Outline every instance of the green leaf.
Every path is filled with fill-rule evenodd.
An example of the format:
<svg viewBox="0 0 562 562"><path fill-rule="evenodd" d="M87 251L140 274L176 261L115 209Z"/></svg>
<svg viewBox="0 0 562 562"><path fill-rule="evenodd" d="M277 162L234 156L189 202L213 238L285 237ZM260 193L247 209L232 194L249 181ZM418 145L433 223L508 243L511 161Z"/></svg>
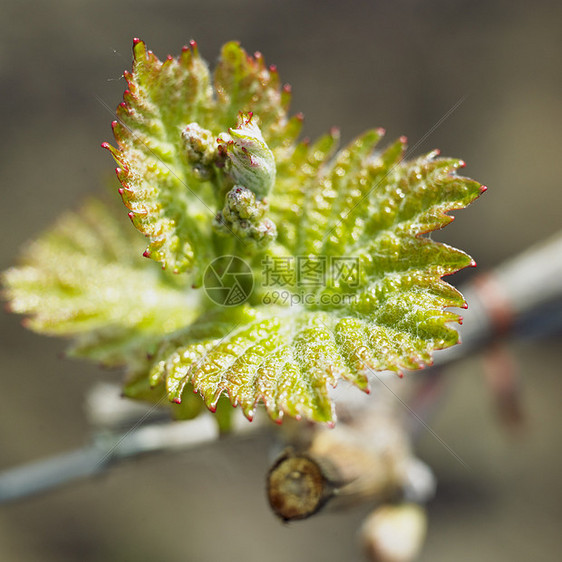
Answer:
<svg viewBox="0 0 562 562"><path fill-rule="evenodd" d="M289 90L281 88L276 70L267 68L260 53L252 58L235 42L225 44L215 75L213 92L208 66L200 57L194 41L177 58L169 57L162 62L139 40L134 41L133 71L124 73L128 86L112 127L118 148L105 144L119 165L116 171L122 186L120 192L134 226L150 240L144 254L176 272L193 271L198 282L205 267L213 258L211 239L213 217L222 206L215 200L216 192L222 192L220 158L214 163L208 163L202 176L200 166L194 166L188 157L183 130L195 123L215 137L236 126L239 113L253 113L258 121L265 140L278 155L294 141L300 130L301 118L287 119L287 108L290 97ZM270 153L266 144L263 153Z"/></svg>
<svg viewBox="0 0 562 562"><path fill-rule="evenodd" d="M140 257L138 240L129 229L123 227L112 215L105 204L92 199L77 213L65 213L54 227L28 248L22 257L21 265L2 274L5 295L13 312L27 315L26 326L41 333L72 338L71 355L85 357L99 361L109 366L133 362L144 355L164 335L174 331L192 320L197 313L192 295L178 288L179 279L172 280L150 261Z"/></svg>
<svg viewBox="0 0 562 562"><path fill-rule="evenodd" d="M290 100L290 88L286 86L282 88L277 70L274 66L268 68L261 53L257 52L253 57L248 55L237 42L229 42L223 46L215 73L214 82L217 104L215 118L224 129L233 126L239 113L252 113L259 118L261 131L268 144L274 149L281 145L288 145L293 141L300 130L300 117L288 124L287 113Z"/></svg>
<svg viewBox="0 0 562 562"><path fill-rule="evenodd" d="M177 57L161 61L140 41L135 39L133 71L124 73L128 86L113 125L117 148L106 145L119 165L120 192L134 226L149 239L145 254L178 276L162 271L151 260L142 260L136 241L118 227L103 207L93 203L79 215L71 214L27 252L24 265L6 273L4 280L14 310L29 315L29 326L41 332L73 337L74 353L112 364L127 363L129 374L125 395L152 402L171 401L178 417L191 417L199 412L194 390L213 411L224 394L250 418L261 403L275 422L287 415L331 424L335 419L330 390L341 378L366 391L372 371L418 369L430 363L432 351L458 343L458 332L450 325L460 318L447 308L465 306L463 296L441 278L474 263L464 252L431 240L430 233L452 221L449 211L465 207L482 193L481 184L458 175L461 160L439 158L437 151L405 162L405 141L401 138L384 150L378 148L383 129L370 130L337 152L339 133L334 130L313 143L297 142L303 116L287 117L291 89L282 85L275 67L268 67L260 53L250 56L234 41L224 46L213 78L193 42ZM231 255L245 261L253 274L254 290L245 303L227 307L201 289L207 267L218 257L233 265ZM228 427L228 415L222 410L221 425ZM244 268L228 272L230 282ZM214 271L209 278L220 280L222 275Z"/></svg>
<svg viewBox="0 0 562 562"><path fill-rule="evenodd" d="M212 320L201 316L194 325L162 347L156 355L151 374L153 385L165 381L169 399L179 402L187 383L200 393L211 410L223 392L251 418L257 405L263 402L271 418L280 421L285 414L329 423L335 419L329 389L343 378L366 390L370 371L417 369L431 363L431 352L458 343L458 332L449 325L461 317L445 308L465 306L463 295L440 278L473 263L465 253L422 236L453 220L446 212L463 207L481 194L479 183L455 175L462 161L436 158L436 152L407 163L401 161L404 145L401 140L379 155L373 152L382 132L375 131L365 134L336 155L334 161L310 166L309 159L321 149L295 149L295 156L309 175L302 198L302 212L297 214L286 203L287 192L273 193L270 204L285 225L298 222L284 249L308 260L348 259L357 265L357 277L303 292L296 279L272 289L290 292L299 306L274 307L264 305L266 292L262 278L262 292L238 319L228 321L230 310ZM334 139L321 139L327 157ZM289 255L270 251L269 258ZM206 325L211 332L200 331Z"/></svg>
<svg viewBox="0 0 562 562"><path fill-rule="evenodd" d="M258 310L247 307L236 312L236 319L227 312L220 318L202 318L183 334L178 335L157 353L150 377L152 384L156 386L165 381L169 399L180 403L188 382L201 394L207 406L214 410L221 394L225 391L233 405L240 405L248 418L252 418L258 403L263 402L270 416L281 421L283 414L329 422L333 417L332 405L328 395L327 383L335 384L338 374L345 377L346 369L336 350L337 346L330 329L334 321L324 313L289 314L285 311ZM200 332L196 337L193 332L194 327ZM364 377L359 383L365 387ZM200 331L206 325L208 332Z"/></svg>
<svg viewBox="0 0 562 562"><path fill-rule="evenodd" d="M203 242L209 236L210 222L214 215L212 193L208 182L201 182L189 166L181 132L191 122L198 122L204 126L213 105L212 93L208 68L199 56L196 46L186 48L178 58L169 58L162 62L140 41L135 41L133 71L124 75L129 87L117 111L118 120L113 122L113 130L118 145L117 149L105 144L118 163L117 174L123 186L120 192L134 226L150 239L145 255L178 272L189 270L209 260L208 246Z"/></svg>

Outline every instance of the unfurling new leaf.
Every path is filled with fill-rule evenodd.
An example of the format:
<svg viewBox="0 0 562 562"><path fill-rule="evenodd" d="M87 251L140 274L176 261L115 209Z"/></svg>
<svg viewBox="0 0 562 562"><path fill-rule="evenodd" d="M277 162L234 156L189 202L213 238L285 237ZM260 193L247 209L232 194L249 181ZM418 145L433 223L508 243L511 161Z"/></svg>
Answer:
<svg viewBox="0 0 562 562"><path fill-rule="evenodd" d="M381 151L382 129L369 131L337 152L338 135L334 130L314 143L298 142L302 117L288 118L289 88L281 86L276 68L266 66L261 55L249 56L236 42L225 45L213 77L193 42L179 57L160 61L141 41L135 40L133 70L124 74L128 84L113 127L117 147L106 144L118 164L119 191L134 226L148 239L145 260L131 232L123 231L105 208L92 202L80 215L68 215L26 253L23 264L4 275L6 294L14 310L29 315L29 325L37 331L73 337L74 353L110 364L126 363L130 372L125 395L135 398L184 404L183 417L197 414L193 389L213 411L223 393L250 418L261 403L273 420L280 421L284 415L331 423L336 418L329 390L342 378L366 391L371 371L418 369L430 363L432 351L456 344L459 336L451 325L460 318L447 308L465 306L463 296L441 278L473 263L462 251L430 240L427 234L451 222L450 211L463 208L480 195L483 186L456 173L464 163L432 153L404 162L405 143L402 139ZM203 289L208 272L225 256L227 265L213 269L214 293ZM221 291L236 291L236 299L216 300ZM252 276L252 291L238 281L241 274Z"/></svg>

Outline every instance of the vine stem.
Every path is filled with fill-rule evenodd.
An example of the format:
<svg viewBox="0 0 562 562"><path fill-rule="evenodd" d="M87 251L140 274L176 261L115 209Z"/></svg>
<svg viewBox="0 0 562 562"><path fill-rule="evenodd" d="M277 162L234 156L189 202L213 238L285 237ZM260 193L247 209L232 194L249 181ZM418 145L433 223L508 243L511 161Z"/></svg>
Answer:
<svg viewBox="0 0 562 562"><path fill-rule="evenodd" d="M40 461L35 462L0 473L0 504L21 499L82 478L88 478L105 471L110 467L126 459L149 453L181 450L216 440L219 435L218 426L210 413L189 421L163 424L155 423L129 430L121 433L102 430L94 436L93 442L88 446Z"/></svg>

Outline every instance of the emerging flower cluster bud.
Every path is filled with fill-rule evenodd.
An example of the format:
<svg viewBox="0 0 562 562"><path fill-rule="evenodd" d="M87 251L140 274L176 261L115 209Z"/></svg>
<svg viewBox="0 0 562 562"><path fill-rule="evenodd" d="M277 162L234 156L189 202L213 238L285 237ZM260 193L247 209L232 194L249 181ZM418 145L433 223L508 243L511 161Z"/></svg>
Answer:
<svg viewBox="0 0 562 562"><path fill-rule="evenodd" d="M210 178L212 165L215 161L218 153L214 136L211 131L202 128L198 123L194 122L189 124L182 130L181 134L186 152L187 159L200 179L205 180Z"/></svg>
<svg viewBox="0 0 562 562"><path fill-rule="evenodd" d="M218 232L237 236L245 242L250 242L260 248L264 248L276 238L277 232L275 223L268 218L263 218L268 208L266 201L257 200L253 192L243 186L235 186L226 194L224 209L218 212L214 220L214 226Z"/></svg>
<svg viewBox="0 0 562 562"><path fill-rule="evenodd" d="M248 189L261 201L271 190L275 182L276 168L274 156L264 140L260 129L252 119L253 113L244 114L240 113L236 129L230 128L228 133L221 133L218 139L219 145L219 152L225 156L225 169L235 185L243 186Z"/></svg>

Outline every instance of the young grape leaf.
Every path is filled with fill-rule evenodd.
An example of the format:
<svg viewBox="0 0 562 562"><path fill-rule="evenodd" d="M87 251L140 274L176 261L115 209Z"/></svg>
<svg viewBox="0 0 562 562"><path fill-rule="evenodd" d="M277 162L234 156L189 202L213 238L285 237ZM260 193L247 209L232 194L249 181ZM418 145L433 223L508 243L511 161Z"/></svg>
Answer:
<svg viewBox="0 0 562 562"><path fill-rule="evenodd" d="M297 272L284 286L269 287L262 277L253 306L237 310L237 319L228 319L233 312L226 309L212 320L202 317L182 334L177 334L157 352L150 376L153 385L165 382L169 398L180 402L186 383L191 383L212 410L223 392L251 418L257 405L263 402L271 418L279 422L285 414L325 422L336 419L328 390L341 378L367 390L367 375L372 371L418 369L431 363L431 352L456 344L459 333L447 324L461 320L458 315L444 308L465 306L463 295L440 278L473 263L465 253L421 236L452 221L449 210L462 208L482 193L479 183L455 175L462 161L436 158L435 152L408 163L400 162L404 147L402 140L377 157L372 153L381 131L368 133L337 154L333 162L323 162L306 185L302 212L297 215L283 201L287 193L274 191L270 202L284 225L298 222L293 236L287 235L287 249L293 251L292 262L296 267L297 260L319 264L346 262L355 268L354 278L330 278L328 284L306 291L299 285ZM263 304L272 290L289 292L299 306L276 307ZM267 256L275 265L275 258L287 259L287 253L276 256L272 249Z"/></svg>
<svg viewBox="0 0 562 562"><path fill-rule="evenodd" d="M158 403L164 399L180 405L175 415L188 418L199 412L194 390L213 411L224 394L250 418L261 402L272 419L280 422L285 415L330 423L336 420L330 390L341 378L366 391L371 371L418 369L430 363L432 351L458 343L458 332L450 325L461 318L447 308L465 306L463 296L441 278L474 263L464 252L431 240L428 234L454 220L448 213L471 203L486 188L456 173L464 165L460 160L440 158L437 151L406 162L404 138L382 150L378 146L384 130L372 129L338 152L339 133L334 130L313 143L298 141L303 117L288 117L290 89L281 85L276 67L267 67L260 53L250 56L234 41L224 46L213 77L193 41L179 56L160 61L140 40L134 40L132 72L124 73L128 86L113 126L117 147L104 143L119 165L120 192L134 226L149 239L144 255L160 263L168 272L141 258L137 242L118 226L105 208L93 202L79 214L70 214L28 250L23 265L5 274L6 294L14 310L29 315L28 325L37 331L73 337L73 353L110 364L127 363L129 372L125 395ZM210 267L224 257L238 267L207 276ZM217 300L216 295L233 289L238 300ZM206 284L211 279L220 286L213 293Z"/></svg>
<svg viewBox="0 0 562 562"><path fill-rule="evenodd" d="M190 322L197 314L192 296L183 289L177 280L165 275L153 263L143 259L138 252L140 242L133 232L114 218L106 205L96 200L89 200L79 212L68 212L60 218L54 228L30 245L22 257L21 265L3 273L4 292L12 311L28 315L26 326L33 330L45 334L72 338L71 355L93 359L109 366L128 364L139 356L143 357L163 335L174 331Z"/></svg>

